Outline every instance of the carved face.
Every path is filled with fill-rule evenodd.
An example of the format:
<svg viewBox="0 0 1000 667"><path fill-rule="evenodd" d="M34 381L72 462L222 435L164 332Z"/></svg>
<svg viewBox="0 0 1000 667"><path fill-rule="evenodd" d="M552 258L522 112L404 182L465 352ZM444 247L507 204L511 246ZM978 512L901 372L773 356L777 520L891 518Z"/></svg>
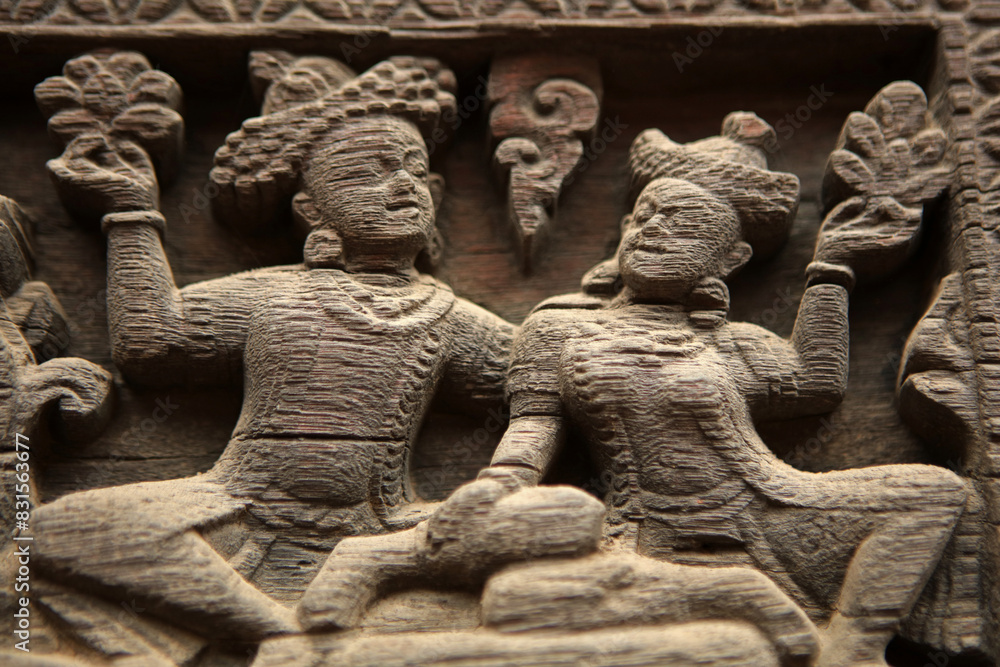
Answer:
<svg viewBox="0 0 1000 667"><path fill-rule="evenodd" d="M653 300L682 300L703 277L724 277L732 270L734 261L746 261L733 256L734 247L747 247L740 242L739 223L732 207L702 188L684 181L663 178L653 181L640 194L630 220L625 226L618 254L620 272L625 283L638 297Z"/></svg>
<svg viewBox="0 0 1000 667"><path fill-rule="evenodd" d="M428 183L429 175L428 156L424 141L415 127L406 121L391 117L374 117L350 122L337 132L337 137L328 147L313 158L306 173L306 188L322 222L314 234L332 226L340 238L345 255L381 253L394 257L414 255L426 247L434 231L434 206Z"/></svg>

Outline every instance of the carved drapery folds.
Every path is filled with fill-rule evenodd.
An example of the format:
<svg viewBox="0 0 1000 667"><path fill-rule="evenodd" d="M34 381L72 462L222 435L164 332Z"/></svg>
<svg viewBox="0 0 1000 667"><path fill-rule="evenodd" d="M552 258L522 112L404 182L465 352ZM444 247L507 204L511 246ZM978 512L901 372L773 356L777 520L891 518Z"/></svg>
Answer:
<svg viewBox="0 0 1000 667"><path fill-rule="evenodd" d="M600 73L596 61L578 56L564 57L537 54L524 56L504 56L494 59L491 68L489 86L491 138L496 144L492 160L506 194L509 220L517 236L523 269L530 270L539 247L554 220L560 195L572 180L574 170L598 157L583 147L593 134L597 125L602 93Z"/></svg>

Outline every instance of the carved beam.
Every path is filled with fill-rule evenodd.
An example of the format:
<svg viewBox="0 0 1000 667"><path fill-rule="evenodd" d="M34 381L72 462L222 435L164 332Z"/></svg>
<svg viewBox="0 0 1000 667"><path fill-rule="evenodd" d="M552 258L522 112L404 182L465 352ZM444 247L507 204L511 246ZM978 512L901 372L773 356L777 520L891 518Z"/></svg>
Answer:
<svg viewBox="0 0 1000 667"><path fill-rule="evenodd" d="M489 86L491 137L496 147L493 156L494 167L506 190L508 215L517 235L523 270L530 271L538 247L556 214L557 201L564 187L572 180L571 173L584 159L583 142L591 136L597 123L602 95L600 72L596 60L573 56L531 55L497 57L492 63Z"/></svg>

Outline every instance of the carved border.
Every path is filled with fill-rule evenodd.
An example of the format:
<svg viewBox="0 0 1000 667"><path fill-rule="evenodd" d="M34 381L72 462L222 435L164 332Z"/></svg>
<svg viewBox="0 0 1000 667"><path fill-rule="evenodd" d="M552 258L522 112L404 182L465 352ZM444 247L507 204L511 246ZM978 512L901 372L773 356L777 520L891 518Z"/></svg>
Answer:
<svg viewBox="0 0 1000 667"><path fill-rule="evenodd" d="M183 28L191 26L229 24L293 27L324 25L343 25L377 27L476 27L485 23L537 25L570 21L588 24L611 21L620 26L640 26L649 21L672 19L726 19L744 17L816 17L887 16L926 17L967 11L987 19L1000 15L1000 4L962 0L124 0L0 0L0 25L93 26L144 26L160 24Z"/></svg>

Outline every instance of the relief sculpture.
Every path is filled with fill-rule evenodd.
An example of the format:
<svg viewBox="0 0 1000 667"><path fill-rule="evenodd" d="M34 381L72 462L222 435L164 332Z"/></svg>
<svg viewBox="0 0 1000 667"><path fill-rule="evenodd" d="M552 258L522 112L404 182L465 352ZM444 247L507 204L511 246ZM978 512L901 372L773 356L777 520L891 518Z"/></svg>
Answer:
<svg viewBox="0 0 1000 667"><path fill-rule="evenodd" d="M993 408L997 261L993 168L992 37L969 37L996 17L984 3L940 2L938 6L731 3L516 6L323 4L232 7L193 2L90 9L78 1L3 9L0 22L30 22L42 43L63 30L91 48L31 64L35 131L10 143L38 158L0 201L0 337L6 358L0 390L0 516L11 528L0 544L0 611L17 641L0 647L2 665L224 667L591 665L754 667L977 667L1000 664L1000 493ZM863 11L894 16L893 31L937 30L934 67L846 91L832 83L798 149L767 97L784 84L771 72L739 94L716 91L708 51L755 12L780 47L782 30L807 30L800 46L832 26L877 44ZM185 56L174 76L161 57L196 43L215 14L239 24L216 30L220 72L238 60L244 79L225 82ZM645 72L654 39L679 40L686 20L699 27L683 67L705 68L706 83ZM156 392L170 392L186 409L139 434L139 448L120 434ZM81 292L64 273L97 266L106 321L80 323ZM382 21L370 34L349 25L353 48L324 43L313 14L332 24ZM80 39L81 16L122 41L121 49ZM802 456L802 437L821 419L828 451ZM772 292L790 295L770 318L745 316ZM111 473L88 481L77 472L103 457ZM555 17L591 23L594 31L564 32ZM157 38L131 32L139 14L155 24ZM639 28L652 30L633 50L620 35ZM747 55L737 47L720 58L724 69ZM590 50L590 34L611 40Z"/></svg>

